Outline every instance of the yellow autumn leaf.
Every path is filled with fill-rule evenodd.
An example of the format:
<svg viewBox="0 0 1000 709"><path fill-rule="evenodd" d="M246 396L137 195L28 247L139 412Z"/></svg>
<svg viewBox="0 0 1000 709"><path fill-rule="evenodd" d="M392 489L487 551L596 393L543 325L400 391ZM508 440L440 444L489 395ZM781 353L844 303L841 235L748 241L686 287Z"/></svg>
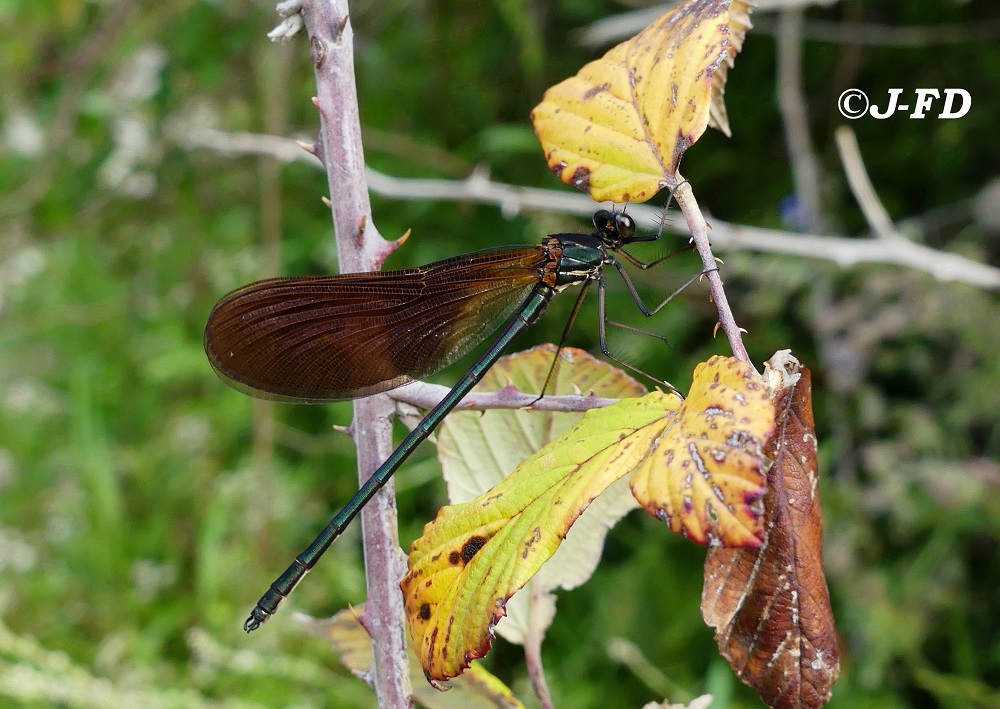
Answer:
<svg viewBox="0 0 1000 709"><path fill-rule="evenodd" d="M655 392L642 398L623 400L611 406L589 412L571 430L522 463L516 471L487 492L469 502L444 508L411 548L407 573L401 584L415 650L429 680L446 680L459 674L473 660L483 656L491 644L495 624L504 616L506 600L527 582L558 547L576 518L610 485L636 467L681 401L675 395Z"/></svg>
<svg viewBox="0 0 1000 709"><path fill-rule="evenodd" d="M647 510L670 523L671 529L702 543L716 543L734 546L760 544L760 499L764 491L760 448L773 427L774 411L762 381L751 366L731 358L714 357L696 368L690 396L685 400L659 391L587 413L571 430L529 458L492 489L469 502L444 508L410 549L408 572L401 583L414 648L428 678L438 682L455 676L489 649L496 623L504 616L506 603L555 552L581 513L610 485L635 470L631 483L634 495Z"/></svg>
<svg viewBox="0 0 1000 709"><path fill-rule="evenodd" d="M673 422L654 444L654 450L639 465L631 481L632 491L639 503L651 514L667 522L671 530L702 544L728 547L759 546L762 540L762 498L765 491L762 450L774 428L774 408L762 379L750 365L734 359L716 356L696 367L690 392Z"/></svg>
<svg viewBox="0 0 1000 709"><path fill-rule="evenodd" d="M531 115L549 167L563 181L589 193L596 201L645 202L664 187L676 185L675 175L682 155L702 134L709 123L729 134L728 122L722 100L726 74L741 46L749 24L750 1L686 0L631 39L616 46L603 57L584 66L577 75L549 89Z"/></svg>

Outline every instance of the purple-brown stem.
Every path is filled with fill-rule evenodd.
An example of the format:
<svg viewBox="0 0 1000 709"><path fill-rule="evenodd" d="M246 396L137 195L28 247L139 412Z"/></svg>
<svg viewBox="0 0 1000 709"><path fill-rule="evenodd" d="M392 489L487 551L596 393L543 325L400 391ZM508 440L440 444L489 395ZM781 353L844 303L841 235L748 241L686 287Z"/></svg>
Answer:
<svg viewBox="0 0 1000 709"><path fill-rule="evenodd" d="M347 0L304 0L302 12L309 39L317 87L315 103L322 123L316 151L324 162L329 182L331 208L336 237L340 272L362 272L377 269L394 246L382 239L373 225L367 186L353 60L353 36ZM374 661L369 682L373 685L380 708L407 709L413 706L408 664L402 595L398 584L406 569L399 547L393 486L391 480L361 513L368 596L361 621L371 637ZM357 449L359 482L364 482L392 451L392 428L393 402L383 394L354 401L353 434Z"/></svg>
<svg viewBox="0 0 1000 709"><path fill-rule="evenodd" d="M675 174L679 184L673 188L673 196L685 217L694 246L701 259L709 285L710 293L719 315L719 325L728 339L734 356L738 359L752 365L742 340L742 334L736 323L725 293L718 269L718 264L711 250L708 235L708 226L694 196L690 183L684 181L679 172Z"/></svg>

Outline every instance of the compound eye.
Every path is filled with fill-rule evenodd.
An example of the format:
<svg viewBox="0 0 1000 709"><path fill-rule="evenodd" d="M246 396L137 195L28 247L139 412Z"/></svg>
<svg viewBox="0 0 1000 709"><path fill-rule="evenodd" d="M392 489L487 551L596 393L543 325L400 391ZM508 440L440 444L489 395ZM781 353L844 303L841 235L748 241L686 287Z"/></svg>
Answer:
<svg viewBox="0 0 1000 709"><path fill-rule="evenodd" d="M624 238L629 238L633 236L636 228L634 220L629 216L625 214L618 214L616 217L616 222L615 224L617 232Z"/></svg>
<svg viewBox="0 0 1000 709"><path fill-rule="evenodd" d="M602 209L594 213L593 220L595 227L599 232L607 232L615 223L615 215L608 211Z"/></svg>

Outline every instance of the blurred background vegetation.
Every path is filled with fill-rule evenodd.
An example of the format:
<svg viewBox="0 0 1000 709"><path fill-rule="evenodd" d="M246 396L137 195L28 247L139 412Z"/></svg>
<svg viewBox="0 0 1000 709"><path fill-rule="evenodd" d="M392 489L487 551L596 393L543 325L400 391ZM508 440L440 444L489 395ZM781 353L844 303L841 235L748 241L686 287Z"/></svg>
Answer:
<svg viewBox="0 0 1000 709"><path fill-rule="evenodd" d="M350 404L317 407L263 406L223 386L201 352L201 332L209 307L228 290L265 275L333 272L336 268L323 174L307 166L185 147L184 137L205 127L310 138L315 135L314 84L305 41L277 47L264 38L277 19L269 3L175 0L157 2L0 2L0 84L0 706L371 707L374 697L341 667L323 642L303 635L288 610L327 615L365 597L356 527L330 552L280 615L249 639L239 625L263 588L356 488L352 445L330 425L349 423ZM1000 300L997 293L889 265L841 268L828 260L723 252L728 292L755 364L787 346L813 370L822 473L827 572L843 655L843 670L829 707L1000 707ZM803 87L818 162L826 230L865 238L868 228L847 189L832 140L840 91L961 87L972 93L973 109L960 120L863 119L853 123L873 183L893 219L922 244L1000 266L1000 49L997 7L987 0L845 1L807 11ZM609 0L508 0L473 2L388 0L352 6L358 84L369 164L394 176L463 178L481 164L499 181L557 189L526 119L544 90L607 49L581 46L581 30L630 6ZM599 573L582 588L563 594L543 653L557 707L625 707L713 692L717 709L760 706L721 660L698 611L704 552L637 511L613 530ZM776 99L776 14L759 13L726 90L733 138L709 131L682 161L703 210L735 223L794 229L794 186ZM543 233L587 228L583 221L544 212L505 218L495 207L374 197L374 218L383 235L414 234L386 265L399 268L494 244L535 243ZM674 347L631 338L621 346L639 366L686 389L694 364L728 348L711 334L715 317L703 290L691 288L652 323ZM402 544L408 546L445 498L430 445L398 475ZM499 641L485 663L531 704L519 649ZM693 257L682 256L639 280L649 303L697 270ZM572 302L557 302L522 346L557 338ZM595 304L587 304L570 344L596 349ZM901 45L883 26L916 28L916 41ZM611 306L625 320L633 310L619 287ZM875 32L875 42L852 43L858 24ZM642 654L621 653L619 638Z"/></svg>

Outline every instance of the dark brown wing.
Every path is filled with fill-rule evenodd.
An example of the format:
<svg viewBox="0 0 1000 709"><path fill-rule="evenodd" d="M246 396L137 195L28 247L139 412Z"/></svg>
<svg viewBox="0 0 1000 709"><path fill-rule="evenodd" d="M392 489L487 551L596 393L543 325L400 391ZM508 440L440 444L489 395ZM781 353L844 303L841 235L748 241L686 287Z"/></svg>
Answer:
<svg viewBox="0 0 1000 709"><path fill-rule="evenodd" d="M385 391L444 368L486 338L515 311L538 281L548 257L540 246L519 246L481 251L411 269L307 278L283 278L261 281L236 290L220 300L210 313L204 336L205 350L214 369L231 386L254 397L305 402L333 401L361 397Z"/></svg>

